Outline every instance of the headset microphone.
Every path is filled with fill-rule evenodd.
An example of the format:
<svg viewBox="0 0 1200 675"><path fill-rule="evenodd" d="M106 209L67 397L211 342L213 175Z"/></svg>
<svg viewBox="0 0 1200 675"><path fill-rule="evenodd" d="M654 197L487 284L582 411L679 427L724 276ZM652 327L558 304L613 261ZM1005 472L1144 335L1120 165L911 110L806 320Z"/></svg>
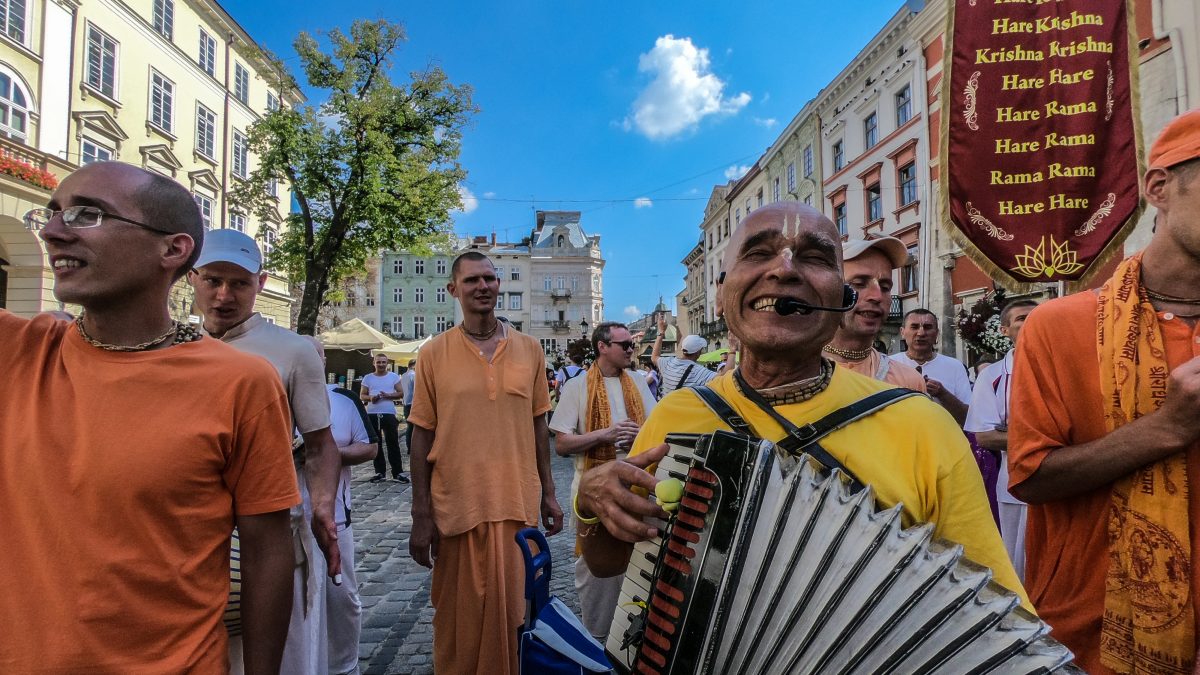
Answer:
<svg viewBox="0 0 1200 675"><path fill-rule="evenodd" d="M795 313L810 314L814 311L825 311L843 313L853 309L857 301L858 294L850 285L845 285L841 307L816 306L793 298L780 298L776 301L775 308L778 315L785 316Z"/></svg>

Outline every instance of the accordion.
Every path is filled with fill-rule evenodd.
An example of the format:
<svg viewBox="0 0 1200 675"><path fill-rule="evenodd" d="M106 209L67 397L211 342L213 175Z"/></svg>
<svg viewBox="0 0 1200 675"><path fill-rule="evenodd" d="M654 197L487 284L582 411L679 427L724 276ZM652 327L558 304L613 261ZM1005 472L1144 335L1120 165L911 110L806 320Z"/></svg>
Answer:
<svg viewBox="0 0 1200 675"><path fill-rule="evenodd" d="M991 571L964 558L962 546L933 538L931 523L902 528L900 505L879 510L870 487L857 490L840 470L829 470L806 455L793 455L768 442L720 430L710 435L668 435L669 453L659 464L657 477L684 480L684 495L677 513L659 527L660 537L635 545L605 649L621 671L639 673L718 673L722 674L847 673L1078 673L1069 650L1049 637L1049 627L1021 606L1017 596L992 580Z"/></svg>

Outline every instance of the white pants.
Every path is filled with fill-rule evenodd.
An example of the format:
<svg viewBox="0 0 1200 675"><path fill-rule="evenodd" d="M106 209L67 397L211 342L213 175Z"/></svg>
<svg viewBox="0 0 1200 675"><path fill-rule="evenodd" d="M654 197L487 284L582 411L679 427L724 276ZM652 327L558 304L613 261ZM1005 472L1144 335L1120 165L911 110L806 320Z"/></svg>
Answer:
<svg viewBox="0 0 1200 675"><path fill-rule="evenodd" d="M326 582L326 607L327 611L329 672L334 675L358 675L359 645L361 632L362 608L354 569L355 563L355 546L352 526L341 526L338 531L338 543L341 557L343 583L339 586Z"/></svg>
<svg viewBox="0 0 1200 675"><path fill-rule="evenodd" d="M998 507L1002 539L1019 579L1024 583L1026 526L1027 522L1027 505L1020 503L1008 503L1000 500Z"/></svg>
<svg viewBox="0 0 1200 675"><path fill-rule="evenodd" d="M615 612L624 578L624 574L606 578L598 578L591 573L582 557L575 562L575 587L577 591L582 615L582 622L587 629L601 644L605 643Z"/></svg>

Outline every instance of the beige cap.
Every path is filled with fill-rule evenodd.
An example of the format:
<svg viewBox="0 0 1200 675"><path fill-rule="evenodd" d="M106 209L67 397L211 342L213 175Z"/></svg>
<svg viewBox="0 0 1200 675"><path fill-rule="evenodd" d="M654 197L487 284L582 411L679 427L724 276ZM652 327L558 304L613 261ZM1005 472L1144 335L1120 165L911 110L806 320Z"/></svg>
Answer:
<svg viewBox="0 0 1200 675"><path fill-rule="evenodd" d="M907 247L897 238L886 236L870 240L852 239L843 243L843 260L847 261L855 259L873 248L878 250L886 256L894 268L900 268L906 264L908 257Z"/></svg>

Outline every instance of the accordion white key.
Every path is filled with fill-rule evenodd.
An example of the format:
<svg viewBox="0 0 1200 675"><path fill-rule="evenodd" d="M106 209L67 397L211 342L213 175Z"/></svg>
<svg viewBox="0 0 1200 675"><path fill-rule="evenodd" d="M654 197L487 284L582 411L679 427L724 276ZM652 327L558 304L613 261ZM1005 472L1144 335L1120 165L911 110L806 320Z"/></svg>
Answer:
<svg viewBox="0 0 1200 675"><path fill-rule="evenodd" d="M962 546L932 538L933 525L900 526L900 506L879 510L870 486L855 493L843 473L825 468L806 455L794 456L765 441L722 431L709 435L669 435L670 454L659 464L657 478L677 477L685 482L685 495L675 516L659 527L662 537L635 546L606 647L620 671L651 674L666 673L774 674L779 673L950 673L1078 673L1069 650L1049 637L1049 626L1021 607L1018 597L992 580L992 571L964 558Z"/></svg>

